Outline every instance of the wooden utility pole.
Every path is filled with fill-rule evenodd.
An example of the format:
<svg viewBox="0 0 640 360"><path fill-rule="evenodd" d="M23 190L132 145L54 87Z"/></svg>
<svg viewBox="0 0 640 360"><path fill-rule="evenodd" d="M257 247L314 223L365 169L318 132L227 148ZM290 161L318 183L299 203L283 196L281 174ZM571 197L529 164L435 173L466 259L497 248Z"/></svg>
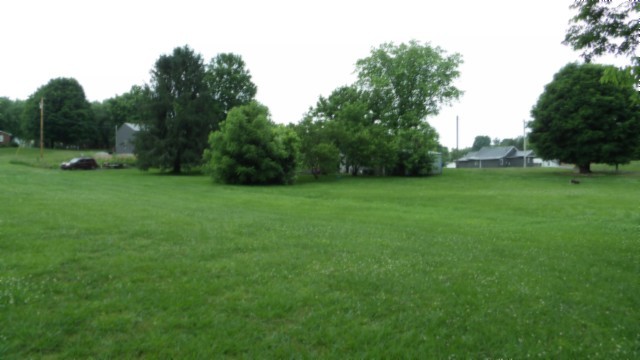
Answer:
<svg viewBox="0 0 640 360"><path fill-rule="evenodd" d="M44 103L44 99L42 96L40 103L40 111L41 115L40 120L40 158L42 161L43 155L43 123Z"/></svg>

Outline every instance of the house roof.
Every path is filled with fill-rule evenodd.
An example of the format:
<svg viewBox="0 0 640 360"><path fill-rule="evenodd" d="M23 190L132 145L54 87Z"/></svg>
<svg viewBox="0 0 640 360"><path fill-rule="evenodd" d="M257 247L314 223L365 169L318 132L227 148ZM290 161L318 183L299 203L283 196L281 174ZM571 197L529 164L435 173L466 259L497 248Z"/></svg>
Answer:
<svg viewBox="0 0 640 360"><path fill-rule="evenodd" d="M514 155L508 157L514 158L525 157L535 157L533 150L528 150L524 151L518 150L517 151Z"/></svg>
<svg viewBox="0 0 640 360"><path fill-rule="evenodd" d="M122 125L125 125L129 127L134 131L140 131L140 125L131 123L125 123Z"/></svg>
<svg viewBox="0 0 640 360"><path fill-rule="evenodd" d="M516 148L512 146L506 147L484 147L479 150L475 152L471 152L467 154L463 157L458 160L460 161L490 160L499 159L505 158L518 152Z"/></svg>
<svg viewBox="0 0 640 360"><path fill-rule="evenodd" d="M482 147L479 151L473 152L469 152L457 161L469 161L488 160L492 160L510 158L530 157L534 157L535 155L532 150L522 151L519 150L513 146L508 146L504 147Z"/></svg>

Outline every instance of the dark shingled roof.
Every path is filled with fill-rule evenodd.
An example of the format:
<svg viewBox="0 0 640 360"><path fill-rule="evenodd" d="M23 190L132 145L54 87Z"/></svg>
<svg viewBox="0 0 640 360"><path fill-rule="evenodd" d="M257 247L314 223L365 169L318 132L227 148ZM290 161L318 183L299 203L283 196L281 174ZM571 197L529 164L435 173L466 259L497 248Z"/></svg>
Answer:
<svg viewBox="0 0 640 360"><path fill-rule="evenodd" d="M488 160L500 159L508 157L517 153L518 150L512 146L506 147L484 147L479 150L475 152L471 152L467 154L463 157L458 160L460 161Z"/></svg>
<svg viewBox="0 0 640 360"><path fill-rule="evenodd" d="M525 157L535 157L533 150L527 150L525 151L517 150L517 152L509 157Z"/></svg>

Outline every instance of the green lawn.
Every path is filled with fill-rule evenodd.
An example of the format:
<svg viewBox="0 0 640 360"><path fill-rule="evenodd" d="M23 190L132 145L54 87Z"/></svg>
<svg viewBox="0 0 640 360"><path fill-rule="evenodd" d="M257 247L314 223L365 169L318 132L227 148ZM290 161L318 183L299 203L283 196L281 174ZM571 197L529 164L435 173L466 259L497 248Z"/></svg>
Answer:
<svg viewBox="0 0 640 360"><path fill-rule="evenodd" d="M54 168L60 161L78 154L71 152L47 152L42 162L35 150L0 149L0 359L48 358L475 358L631 359L640 357L640 163L622 167L618 174L601 165L593 176L579 176L580 185L571 185L572 170L555 169L445 170L444 175L426 178L368 178L334 177L317 182L305 178L295 186L247 187L215 185L207 176L171 176L129 170L63 171Z"/></svg>

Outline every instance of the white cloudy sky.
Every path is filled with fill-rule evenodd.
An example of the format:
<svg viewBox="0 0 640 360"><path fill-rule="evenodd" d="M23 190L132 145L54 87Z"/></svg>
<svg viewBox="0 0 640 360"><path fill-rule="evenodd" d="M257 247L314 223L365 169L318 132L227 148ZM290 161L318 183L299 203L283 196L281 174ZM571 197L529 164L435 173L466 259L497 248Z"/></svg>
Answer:
<svg viewBox="0 0 640 360"><path fill-rule="evenodd" d="M466 92L461 99L428 121L439 131L442 144L456 147L456 115L460 118L460 147L470 146L477 134L503 138L522 135L522 121L529 118L529 111L554 73L567 63L579 59L578 54L561 44L573 11L569 9L570 0L509 1L505 0L240 0L231 1L105 0L7 0L0 4L0 31L2 35L0 59L0 96L24 100L39 87L56 77L73 77L79 81L90 101L102 101L149 81L149 72L160 55L187 44L208 61L218 53L231 52L242 55L258 88L257 99L270 108L274 121L282 123L297 122L320 95L329 95L334 88L354 82L354 62L368 55L371 48L386 42L407 42L413 39L441 47L450 53L459 52L465 60L457 86Z"/></svg>

